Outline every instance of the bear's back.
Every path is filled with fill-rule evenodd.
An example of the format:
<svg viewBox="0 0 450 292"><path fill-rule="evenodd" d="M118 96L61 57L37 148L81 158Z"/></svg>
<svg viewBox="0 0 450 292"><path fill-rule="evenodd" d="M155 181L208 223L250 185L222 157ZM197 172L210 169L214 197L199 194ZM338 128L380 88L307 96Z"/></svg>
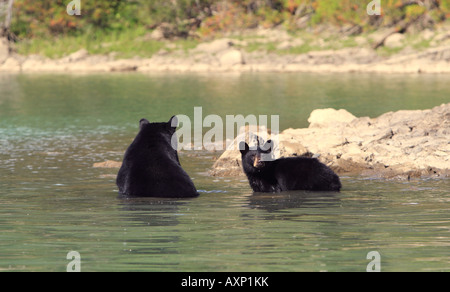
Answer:
<svg viewBox="0 0 450 292"><path fill-rule="evenodd" d="M173 128L167 123L155 123L151 124L146 121L141 120L141 127L140 131L125 153L122 166L119 171L116 182L121 195L145 197L194 197L199 195L191 179L181 166L179 161L177 151L171 146L171 139L175 132Z"/></svg>
<svg viewBox="0 0 450 292"><path fill-rule="evenodd" d="M287 158L280 158L275 161L276 165L274 170L274 174L282 190L302 190L325 191L339 191L341 187L340 179L329 167L322 163L317 158L299 157L291 157Z"/></svg>
<svg viewBox="0 0 450 292"><path fill-rule="evenodd" d="M162 157L161 159L141 160L135 163L131 161L124 162L118 174L118 184L120 193L124 195L144 197L193 197L198 196L196 189L190 178L176 160L169 159Z"/></svg>

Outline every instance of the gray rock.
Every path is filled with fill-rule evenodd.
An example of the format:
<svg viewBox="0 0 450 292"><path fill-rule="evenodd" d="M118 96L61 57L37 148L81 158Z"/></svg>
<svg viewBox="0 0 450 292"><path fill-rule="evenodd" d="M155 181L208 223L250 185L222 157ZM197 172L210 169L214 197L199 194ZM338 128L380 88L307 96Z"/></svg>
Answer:
<svg viewBox="0 0 450 292"><path fill-rule="evenodd" d="M405 111L390 112L373 119L366 117L357 118L344 110L337 111L332 109L318 110L313 111L309 119L311 123L309 128L303 129L286 129L278 135L278 152L276 157L297 156L307 152L317 156L323 162L339 173L350 173L377 177L406 179L412 177L446 177L450 176L450 103L427 110ZM239 159L239 153L234 150L227 150L216 162L211 171L211 175L222 176L234 176L243 174Z"/></svg>
<svg viewBox="0 0 450 292"><path fill-rule="evenodd" d="M386 39L384 43L385 46L391 48L395 48L403 46L403 43L405 39L405 35L400 33L395 33L386 38Z"/></svg>
<svg viewBox="0 0 450 292"><path fill-rule="evenodd" d="M329 126L333 124L335 125L340 123L346 124L352 122L356 117L344 109L337 110L330 108L326 109L321 109L315 110L311 113L309 118L307 119L310 124L309 128L318 127L325 127Z"/></svg>
<svg viewBox="0 0 450 292"><path fill-rule="evenodd" d="M232 40L227 38L222 38L224 39L218 39L208 43L202 43L192 50L192 52L197 53L199 52L203 53L212 54L216 54L222 51L224 51L230 48L233 44Z"/></svg>
<svg viewBox="0 0 450 292"><path fill-rule="evenodd" d="M229 49L219 55L219 60L221 65L224 66L232 66L240 64L245 64L245 63L242 52L240 50L234 49Z"/></svg>

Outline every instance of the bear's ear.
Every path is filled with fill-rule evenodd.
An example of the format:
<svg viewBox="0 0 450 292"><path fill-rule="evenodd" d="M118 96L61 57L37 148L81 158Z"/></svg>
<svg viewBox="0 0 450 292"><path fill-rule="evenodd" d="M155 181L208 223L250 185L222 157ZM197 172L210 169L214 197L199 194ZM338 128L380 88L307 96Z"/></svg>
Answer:
<svg viewBox="0 0 450 292"><path fill-rule="evenodd" d="M170 127L177 128L178 126L178 119L176 115L172 116L168 123Z"/></svg>
<svg viewBox="0 0 450 292"><path fill-rule="evenodd" d="M260 148L261 152L266 153L270 153L272 151L273 145L273 141L269 139L270 140L267 140L265 144Z"/></svg>
<svg viewBox="0 0 450 292"><path fill-rule="evenodd" d="M139 126L141 130L143 126L150 123L149 122L147 119L144 118L139 121Z"/></svg>
<svg viewBox="0 0 450 292"><path fill-rule="evenodd" d="M242 140L239 144L239 149L241 153L241 154L245 154L249 151L249 147L247 143L243 141Z"/></svg>

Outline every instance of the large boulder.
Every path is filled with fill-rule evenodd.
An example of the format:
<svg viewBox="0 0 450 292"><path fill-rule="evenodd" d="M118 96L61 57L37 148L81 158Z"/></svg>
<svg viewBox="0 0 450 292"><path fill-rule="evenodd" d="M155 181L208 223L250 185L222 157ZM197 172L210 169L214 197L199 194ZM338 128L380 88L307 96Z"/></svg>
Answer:
<svg viewBox="0 0 450 292"><path fill-rule="evenodd" d="M450 176L450 103L441 105L429 110L414 110L391 112L382 115L376 118L363 117L357 118L346 111L338 111L330 109L314 111L311 115L309 128L303 129L286 129L278 135L278 157L284 157L304 155L313 155L339 173L359 174L378 177L390 178L394 177L405 178L424 176ZM211 174L216 176L243 175L239 158L239 153L234 150L226 150L213 166Z"/></svg>
<svg viewBox="0 0 450 292"><path fill-rule="evenodd" d="M344 109L337 110L330 108L326 109L319 109L312 111L308 120L310 124L309 128L318 127L329 127L330 125L343 124L347 124L357 118L355 116Z"/></svg>
<svg viewBox="0 0 450 292"><path fill-rule="evenodd" d="M245 63L242 52L240 50L234 49L229 49L219 55L219 60L221 65L224 66L232 66L236 65L245 64Z"/></svg>

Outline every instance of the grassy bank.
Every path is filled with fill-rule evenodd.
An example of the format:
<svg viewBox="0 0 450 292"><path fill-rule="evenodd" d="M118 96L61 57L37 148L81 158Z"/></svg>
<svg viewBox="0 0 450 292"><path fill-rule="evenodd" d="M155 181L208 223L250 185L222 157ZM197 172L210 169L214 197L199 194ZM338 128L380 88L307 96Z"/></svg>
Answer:
<svg viewBox="0 0 450 292"><path fill-rule="evenodd" d="M170 41L171 45L166 41L156 40L149 38L149 31L142 27L138 27L114 32L109 32L95 31L80 35L71 35L39 37L21 40L15 44L15 50L22 55L26 55L37 54L54 59L59 58L81 49L85 49L91 54L97 54L104 55L113 54L117 58L150 57L154 54L162 50L170 51L174 49L187 49L195 47L200 41L193 39L179 39Z"/></svg>
<svg viewBox="0 0 450 292"><path fill-rule="evenodd" d="M126 59L136 57L149 58L156 54L163 54L175 52L187 53L190 49L194 48L203 41L211 41L211 39L179 38L170 40L162 39L158 40L151 37L153 31L140 27L136 28L106 33L98 31L81 35L72 36L68 35L61 36L39 37L23 40L14 44L14 50L19 54L24 56L35 54L54 59L66 56L81 49L86 49L91 55L110 55L117 59ZM334 34L329 31L318 33L303 31L291 32L281 29L262 30L268 32L273 32L269 36L260 34L261 30L247 30L243 33L237 32L219 36L217 37L226 37L234 40L235 46L247 53L274 53L280 55L294 55L303 54L314 51L337 50L357 47L370 49L376 40L380 38L385 32L374 31L356 35L344 36L338 33ZM406 34L404 38L394 46L384 46L377 49L377 53L381 56L390 56L405 50L421 51L437 45L443 44L438 41L441 35L445 34L445 27L450 28L450 21L435 31L428 30L416 33Z"/></svg>
<svg viewBox="0 0 450 292"><path fill-rule="evenodd" d="M37 54L52 58L59 58L81 49L85 49L91 54L109 54L114 52L118 54L118 57L127 58L135 56L150 56L161 49L163 45L162 43L154 40L138 41L145 36L145 29L130 29L116 32L111 32L107 33L100 31L94 31L91 33L76 35L69 35L41 37L36 37L22 40L16 44L16 49L18 53L24 55Z"/></svg>
<svg viewBox="0 0 450 292"><path fill-rule="evenodd" d="M15 0L13 18L10 30L15 40L14 50L23 55L37 54L52 58L59 58L81 49L85 49L91 54L113 54L118 58L149 57L158 52L185 50L195 47L198 43L220 37L231 36L246 43L241 48L248 52L264 51L282 54L299 54L313 51L362 46L369 46L374 40L374 34L390 29L403 33L408 30L419 32L426 30L432 31L450 19L450 0L436 0L408 1L396 0L382 1L381 15L369 16L366 11L367 4L371 1L349 0L226 0L148 0L110 0L82 1L81 16L68 15L66 11L67 1L44 0L40 1L24 0ZM280 40L275 38L264 40L264 36L247 34L243 36L240 32L256 31L260 29L275 29L285 31L293 38L303 39L303 43L293 43L280 47ZM431 38L423 39L410 34L400 46L379 48L380 54L393 54L409 46L417 51L431 46ZM156 38L151 35L156 29L163 38Z"/></svg>

